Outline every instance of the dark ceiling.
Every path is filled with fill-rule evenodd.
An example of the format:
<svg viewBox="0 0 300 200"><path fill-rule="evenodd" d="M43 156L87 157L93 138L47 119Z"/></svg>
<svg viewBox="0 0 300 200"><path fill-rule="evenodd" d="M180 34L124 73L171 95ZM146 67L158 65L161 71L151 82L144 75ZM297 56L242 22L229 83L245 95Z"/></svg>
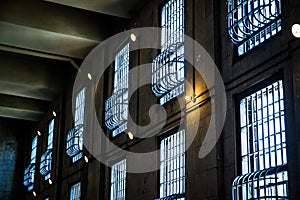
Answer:
<svg viewBox="0 0 300 200"><path fill-rule="evenodd" d="M49 109L49 106L59 93L65 89L68 75L76 72L81 62L89 52L93 48L107 37L125 28L129 18L142 6L144 0L50 0L46 1L42 0L2 0L0 8L0 58L1 62L0 83L0 117L14 118L35 121L39 121Z"/></svg>

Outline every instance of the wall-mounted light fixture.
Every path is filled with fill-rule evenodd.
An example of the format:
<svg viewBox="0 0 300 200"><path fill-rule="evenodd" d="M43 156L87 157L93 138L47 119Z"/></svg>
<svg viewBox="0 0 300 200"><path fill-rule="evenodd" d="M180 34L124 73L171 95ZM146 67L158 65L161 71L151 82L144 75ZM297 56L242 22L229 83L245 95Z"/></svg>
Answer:
<svg viewBox="0 0 300 200"><path fill-rule="evenodd" d="M55 118L57 115L55 111L52 112L52 113Z"/></svg>
<svg viewBox="0 0 300 200"><path fill-rule="evenodd" d="M84 156L84 160L87 164L89 161L89 160L88 156Z"/></svg>
<svg viewBox="0 0 300 200"><path fill-rule="evenodd" d="M291 30L294 37L299 38L300 38L300 24L295 24L293 25Z"/></svg>
<svg viewBox="0 0 300 200"><path fill-rule="evenodd" d="M92 76L91 73L88 73L88 79L91 80L92 80Z"/></svg>
<svg viewBox="0 0 300 200"><path fill-rule="evenodd" d="M130 34L130 38L134 43L136 40L137 39L135 34L133 33Z"/></svg>
<svg viewBox="0 0 300 200"><path fill-rule="evenodd" d="M40 136L41 136L41 132L39 131L37 131L37 135Z"/></svg>
<svg viewBox="0 0 300 200"><path fill-rule="evenodd" d="M187 103L191 103L189 102L195 103L196 101L196 95L194 92L193 95L189 96L190 95L185 96L185 99Z"/></svg>
<svg viewBox="0 0 300 200"><path fill-rule="evenodd" d="M132 140L134 139L134 134L133 136L132 132L129 131L128 134L129 139Z"/></svg>
<svg viewBox="0 0 300 200"><path fill-rule="evenodd" d="M52 185L52 183L53 183L51 179L48 179L49 184Z"/></svg>
<svg viewBox="0 0 300 200"><path fill-rule="evenodd" d="M37 195L35 191L32 192L32 193L34 197Z"/></svg>

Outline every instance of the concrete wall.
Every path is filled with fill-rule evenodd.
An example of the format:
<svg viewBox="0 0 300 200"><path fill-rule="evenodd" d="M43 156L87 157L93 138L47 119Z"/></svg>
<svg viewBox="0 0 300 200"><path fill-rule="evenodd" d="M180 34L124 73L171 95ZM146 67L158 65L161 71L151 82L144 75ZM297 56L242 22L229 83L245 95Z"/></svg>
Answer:
<svg viewBox="0 0 300 200"><path fill-rule="evenodd" d="M22 187L23 182L23 178L19 179L23 176L22 170L24 166L24 151L27 152L31 151L24 148L25 141L29 140L29 136L30 128L27 123L21 120L13 120L4 118L0 118L0 175L1 179L0 188L0 199L6 200L15 199L19 199L23 196Z"/></svg>

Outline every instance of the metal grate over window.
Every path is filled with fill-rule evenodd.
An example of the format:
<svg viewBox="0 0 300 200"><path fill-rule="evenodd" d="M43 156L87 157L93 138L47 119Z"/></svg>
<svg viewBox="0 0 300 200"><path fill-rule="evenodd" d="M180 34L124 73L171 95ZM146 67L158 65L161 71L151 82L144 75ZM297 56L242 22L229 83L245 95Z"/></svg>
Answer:
<svg viewBox="0 0 300 200"><path fill-rule="evenodd" d="M23 183L27 188L29 192L32 188L33 190L34 184L35 166L36 160L37 146L37 142L38 138L36 135L33 139L31 147L31 160L29 166L25 168L24 173L24 179Z"/></svg>
<svg viewBox="0 0 300 200"><path fill-rule="evenodd" d="M152 65L152 90L157 97L160 97L160 104L162 105L184 92L184 27L184 0L171 0L162 8L161 21L162 30L161 37L161 53L153 60Z"/></svg>
<svg viewBox="0 0 300 200"><path fill-rule="evenodd" d="M233 199L261 199L265 198L272 199L288 199L288 183L287 160L286 142L285 119L283 85L281 80L279 80L262 89L251 94L240 101L240 120L241 154L242 176L237 177L233 183Z"/></svg>
<svg viewBox="0 0 300 200"><path fill-rule="evenodd" d="M72 162L76 162L78 160L82 158L83 142L83 131L84 117L85 97L85 88L84 88L77 94L76 98L75 107L75 117L74 122L75 126L68 132L67 136L67 140L66 147L67 145L66 153L72 158Z"/></svg>
<svg viewBox="0 0 300 200"><path fill-rule="evenodd" d="M182 200L185 199L185 158L185 130L180 130L180 131L165 138L161 141L160 150L160 191L160 198L156 200L173 199L178 199Z"/></svg>
<svg viewBox="0 0 300 200"><path fill-rule="evenodd" d="M105 123L108 129L112 130L112 136L114 137L122 132L127 129L128 105L128 83L129 61L129 43L115 56L115 67L114 84L114 88L112 96L106 100L105 105Z"/></svg>
<svg viewBox="0 0 300 200"><path fill-rule="evenodd" d="M70 200L80 200L81 192L81 182L77 183L76 184L71 186L70 193Z"/></svg>
<svg viewBox="0 0 300 200"><path fill-rule="evenodd" d="M54 119L52 119L49 124L48 127L48 137L47 146L47 150L42 154L40 164L40 172L44 177L45 175L45 180L48 180L51 176L51 172L50 174L52 167L52 153L53 143L54 125Z"/></svg>
<svg viewBox="0 0 300 200"><path fill-rule="evenodd" d="M126 182L126 161L125 159L113 165L111 171L111 191L110 200L125 200Z"/></svg>
<svg viewBox="0 0 300 200"><path fill-rule="evenodd" d="M227 0L228 8L228 31L230 36L233 43L237 45L238 55L241 55L275 35L281 30L281 21L280 17L281 13L281 0Z"/></svg>

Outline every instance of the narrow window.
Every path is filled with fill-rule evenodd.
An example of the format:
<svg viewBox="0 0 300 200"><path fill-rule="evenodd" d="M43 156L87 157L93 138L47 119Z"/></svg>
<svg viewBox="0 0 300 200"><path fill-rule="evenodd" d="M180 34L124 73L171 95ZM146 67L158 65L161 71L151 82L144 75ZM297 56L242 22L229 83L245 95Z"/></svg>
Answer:
<svg viewBox="0 0 300 200"><path fill-rule="evenodd" d="M108 129L112 131L112 136L114 137L122 132L127 129L128 105L128 83L129 61L129 43L115 56L115 65L114 84L114 88L112 96L106 100L105 105L105 123Z"/></svg>
<svg viewBox="0 0 300 200"><path fill-rule="evenodd" d="M54 126L54 119L53 119L49 122L48 129L48 135L47 146L47 150L43 153L41 157L40 168L40 172L45 178L45 180L48 180L51 176L52 160L52 152L53 144Z"/></svg>
<svg viewBox="0 0 300 200"><path fill-rule="evenodd" d="M71 186L70 193L70 200L80 200L81 194L81 182L77 183L76 184Z"/></svg>
<svg viewBox="0 0 300 200"><path fill-rule="evenodd" d="M161 53L153 60L152 65L152 90L156 96L160 98L160 104L162 105L181 94L184 92L184 27L184 0L171 0L162 8L161 15L161 25L162 29L161 38Z"/></svg>
<svg viewBox="0 0 300 200"><path fill-rule="evenodd" d="M287 160L285 121L284 98L282 80L279 80L241 99L239 104L240 110L240 133L241 157L241 176L239 176L234 180L232 190L233 199L274 199L288 199L288 183Z"/></svg>
<svg viewBox="0 0 300 200"><path fill-rule="evenodd" d="M126 161L125 159L113 165L111 169L111 192L110 190L111 195L110 196L110 200L125 200L126 176Z"/></svg>
<svg viewBox="0 0 300 200"><path fill-rule="evenodd" d="M160 198L156 200L174 199L183 200L185 199L185 130L181 130L161 140L160 149L160 194Z"/></svg>
<svg viewBox="0 0 300 200"><path fill-rule="evenodd" d="M37 149L37 142L38 136L35 136L33 139L31 147L31 158L29 166L25 169L24 174L24 182L23 182L26 187L27 187L28 191L32 190L34 186L35 168L36 159Z"/></svg>
<svg viewBox="0 0 300 200"><path fill-rule="evenodd" d="M74 115L75 115L74 123L74 127L68 132L67 136L66 151L67 155L71 157L72 158L72 162L75 162L82 158L83 142L83 135L84 117L85 97L85 88L84 88L76 94L75 109Z"/></svg>
<svg viewBox="0 0 300 200"><path fill-rule="evenodd" d="M243 54L267 40L278 33L281 29L281 20L280 16L281 12L281 1L279 0L227 0L228 8L228 14L227 18L228 22L228 32L230 36L232 41L237 47L238 55L242 55Z"/></svg>

